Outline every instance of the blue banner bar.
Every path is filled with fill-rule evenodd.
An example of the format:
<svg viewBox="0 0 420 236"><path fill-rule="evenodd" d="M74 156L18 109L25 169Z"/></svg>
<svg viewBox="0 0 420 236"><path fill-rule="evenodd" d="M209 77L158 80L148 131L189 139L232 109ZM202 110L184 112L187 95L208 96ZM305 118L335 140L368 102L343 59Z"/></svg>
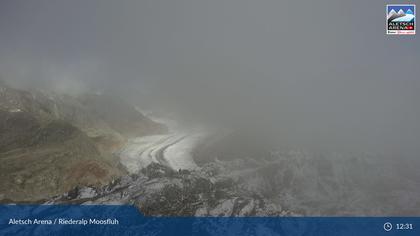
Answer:
<svg viewBox="0 0 420 236"><path fill-rule="evenodd" d="M351 235L360 236L385 235L389 236L394 235L420 235L420 217L145 217L133 206L120 206L98 205L92 206L82 205L0 205L0 235L90 235L152 235L175 236L198 235L202 236L209 235L219 236L234 235L244 236L249 235L301 235L344 236Z"/></svg>

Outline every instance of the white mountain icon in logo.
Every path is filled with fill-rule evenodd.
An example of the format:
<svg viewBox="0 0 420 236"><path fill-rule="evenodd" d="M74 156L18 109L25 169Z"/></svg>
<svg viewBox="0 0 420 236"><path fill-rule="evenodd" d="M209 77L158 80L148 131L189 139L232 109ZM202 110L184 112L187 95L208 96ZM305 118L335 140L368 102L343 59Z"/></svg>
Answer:
<svg viewBox="0 0 420 236"><path fill-rule="evenodd" d="M388 18L387 16L388 19L398 14L397 13L393 8L388 14Z"/></svg>
<svg viewBox="0 0 420 236"><path fill-rule="evenodd" d="M406 13L401 9L400 9L397 14L400 15L404 15Z"/></svg>

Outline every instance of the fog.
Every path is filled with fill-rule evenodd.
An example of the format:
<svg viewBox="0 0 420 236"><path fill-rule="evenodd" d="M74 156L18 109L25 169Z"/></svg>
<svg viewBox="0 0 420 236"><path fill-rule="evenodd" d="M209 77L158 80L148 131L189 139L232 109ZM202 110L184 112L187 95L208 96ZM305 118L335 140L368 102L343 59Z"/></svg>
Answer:
<svg viewBox="0 0 420 236"><path fill-rule="evenodd" d="M398 158L404 156L418 157L420 140L420 46L419 38L414 36L385 36L385 1L281 1L267 0L259 1L237 0L192 1L184 0L123 1L83 0L61 1L33 1L5 0L0 2L0 77L9 84L17 87L51 89L68 93L108 91L146 108L167 110L190 115L197 119L219 122L228 126L240 124L246 127L262 127L261 131L269 130L283 144L300 147L383 153Z"/></svg>

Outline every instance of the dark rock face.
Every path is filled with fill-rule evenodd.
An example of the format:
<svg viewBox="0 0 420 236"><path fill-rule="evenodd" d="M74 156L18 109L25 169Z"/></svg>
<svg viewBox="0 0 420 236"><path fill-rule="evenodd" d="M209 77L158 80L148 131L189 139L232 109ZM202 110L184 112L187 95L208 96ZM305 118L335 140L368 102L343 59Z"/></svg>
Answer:
<svg viewBox="0 0 420 236"><path fill-rule="evenodd" d="M147 167L141 170L142 175L143 174L150 179L157 178L167 177L171 177L175 176L176 173L177 172L166 166L158 164L159 163L151 163L151 164L147 166Z"/></svg>

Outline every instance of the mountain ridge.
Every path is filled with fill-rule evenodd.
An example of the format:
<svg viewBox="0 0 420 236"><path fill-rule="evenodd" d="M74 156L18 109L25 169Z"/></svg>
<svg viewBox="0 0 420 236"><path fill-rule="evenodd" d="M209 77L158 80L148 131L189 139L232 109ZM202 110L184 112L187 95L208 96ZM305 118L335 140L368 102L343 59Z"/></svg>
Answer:
<svg viewBox="0 0 420 236"><path fill-rule="evenodd" d="M47 198L70 190L78 186L94 186L99 187L125 174L125 170L114 153L133 135L139 136L166 132L165 126L152 121L137 111L128 104L122 101L115 102L112 97L106 97L98 95L83 95L87 96L95 96L96 102L88 102L84 98L44 91L24 90L12 88L2 84L0 88L0 151L1 171L0 184L0 202L12 202L27 201L32 202ZM119 106L115 117L125 116L126 127L118 126L109 113L104 116L103 109L113 111L115 106ZM108 105L97 106L98 101L102 101Z"/></svg>

